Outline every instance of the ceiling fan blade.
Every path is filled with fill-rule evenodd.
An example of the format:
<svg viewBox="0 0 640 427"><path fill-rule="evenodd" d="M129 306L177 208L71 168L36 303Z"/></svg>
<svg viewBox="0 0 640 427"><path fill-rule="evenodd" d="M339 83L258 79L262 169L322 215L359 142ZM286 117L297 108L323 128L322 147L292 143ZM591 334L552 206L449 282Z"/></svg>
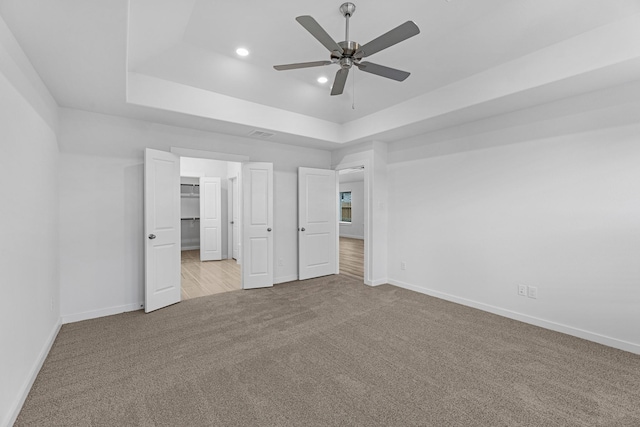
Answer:
<svg viewBox="0 0 640 427"><path fill-rule="evenodd" d="M377 75L388 78L398 81L404 81L410 74L409 72L403 71L373 63L365 61L365 62L358 63L354 64L362 71Z"/></svg>
<svg viewBox="0 0 640 427"><path fill-rule="evenodd" d="M349 68L341 68L337 73L331 91L331 95L338 95L342 94L344 89L349 71Z"/></svg>
<svg viewBox="0 0 640 427"><path fill-rule="evenodd" d="M295 69L306 68L313 67L324 66L332 64L332 61L325 60L327 61L316 61L312 62L298 63L279 65L275 65L274 68L279 71Z"/></svg>
<svg viewBox="0 0 640 427"><path fill-rule="evenodd" d="M309 16L300 16L295 19L322 44L330 51L338 51L341 55L344 51L318 23L313 17Z"/></svg>
<svg viewBox="0 0 640 427"><path fill-rule="evenodd" d="M369 42L359 48L353 56L358 59L375 54L380 51L416 35L420 33L420 31L416 24L412 21L408 21Z"/></svg>

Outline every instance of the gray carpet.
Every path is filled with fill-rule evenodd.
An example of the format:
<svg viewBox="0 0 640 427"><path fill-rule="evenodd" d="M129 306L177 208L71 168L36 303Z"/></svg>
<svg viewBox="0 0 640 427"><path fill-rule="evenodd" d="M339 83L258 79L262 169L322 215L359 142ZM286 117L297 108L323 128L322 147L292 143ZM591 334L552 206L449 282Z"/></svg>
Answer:
<svg viewBox="0 0 640 427"><path fill-rule="evenodd" d="M371 289L346 276L332 276L260 290L238 291L190 300L149 314L133 312L63 326L17 420L17 426L161 425L166 426L329 426L333 425L384 426L640 426L640 356L620 351L388 285Z"/></svg>

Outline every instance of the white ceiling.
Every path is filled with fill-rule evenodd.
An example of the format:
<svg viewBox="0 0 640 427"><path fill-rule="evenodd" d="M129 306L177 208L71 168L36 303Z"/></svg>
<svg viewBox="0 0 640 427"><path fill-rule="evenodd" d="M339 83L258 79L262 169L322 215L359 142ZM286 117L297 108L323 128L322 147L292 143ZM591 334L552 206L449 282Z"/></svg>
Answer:
<svg viewBox="0 0 640 427"><path fill-rule="evenodd" d="M369 61L412 72L411 76L403 83L352 70L343 96L329 96L330 84L321 85L315 81L322 74L333 80L337 65L279 72L272 65L329 59L327 50L294 20L297 15L312 15L336 41L344 40L344 19L339 12L340 1L258 0L233 1L229 0L0 0L0 12L60 106L69 107L245 136L255 128L276 134L270 140L332 149L356 141L398 139L638 79L640 75L640 0L458 0L400 1L360 0L350 23L350 38L362 44L410 19L422 29L419 35L369 57ZM248 48L252 53L244 59L234 54L239 45Z"/></svg>

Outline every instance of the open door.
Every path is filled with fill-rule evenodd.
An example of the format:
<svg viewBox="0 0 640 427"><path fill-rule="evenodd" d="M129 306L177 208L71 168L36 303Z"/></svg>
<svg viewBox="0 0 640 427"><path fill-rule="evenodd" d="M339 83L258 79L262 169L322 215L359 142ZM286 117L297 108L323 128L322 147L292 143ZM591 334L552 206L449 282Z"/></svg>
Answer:
<svg viewBox="0 0 640 427"><path fill-rule="evenodd" d="M242 168L242 225L241 265L242 273L242 289L249 289L273 286L273 171L273 165L269 163L243 163Z"/></svg>
<svg viewBox="0 0 640 427"><path fill-rule="evenodd" d="M330 170L299 167L298 172L298 186L299 268L299 279L301 280L339 273L338 232L338 205L336 196L338 192L338 176L336 171Z"/></svg>
<svg viewBox="0 0 640 427"><path fill-rule="evenodd" d="M230 180L231 208L232 247L232 258L236 260L239 264L240 260L240 204L238 178L236 176Z"/></svg>
<svg viewBox="0 0 640 427"><path fill-rule="evenodd" d="M146 148L145 153L144 207L145 214L145 313L179 302L181 297L180 246L180 166L179 157L171 153Z"/></svg>
<svg viewBox="0 0 640 427"><path fill-rule="evenodd" d="M218 177L200 177L200 261L222 260L222 232L221 209L221 179Z"/></svg>

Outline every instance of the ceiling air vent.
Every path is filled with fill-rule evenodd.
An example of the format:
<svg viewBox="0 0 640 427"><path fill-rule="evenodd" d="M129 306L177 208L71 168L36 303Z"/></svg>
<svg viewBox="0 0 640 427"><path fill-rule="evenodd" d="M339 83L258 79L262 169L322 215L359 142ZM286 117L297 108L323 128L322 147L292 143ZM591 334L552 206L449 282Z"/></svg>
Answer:
<svg viewBox="0 0 640 427"><path fill-rule="evenodd" d="M275 135L274 133L266 132L267 131L253 130L249 135L249 136L264 139L270 138L274 136Z"/></svg>

